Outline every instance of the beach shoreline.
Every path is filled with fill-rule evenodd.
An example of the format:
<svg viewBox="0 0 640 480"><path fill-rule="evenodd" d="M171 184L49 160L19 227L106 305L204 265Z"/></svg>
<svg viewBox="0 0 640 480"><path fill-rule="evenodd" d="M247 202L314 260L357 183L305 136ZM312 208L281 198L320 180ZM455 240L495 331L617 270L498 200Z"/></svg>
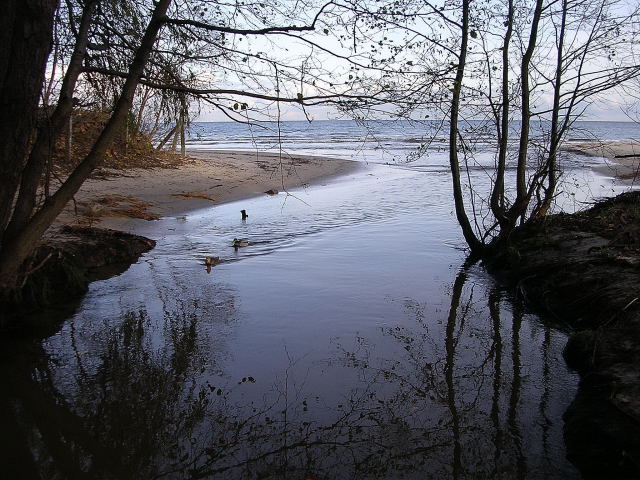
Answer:
<svg viewBox="0 0 640 480"><path fill-rule="evenodd" d="M279 154L261 152L193 149L187 151L187 159L177 168L131 169L107 172L107 177L87 180L59 217L54 226L77 224L97 225L104 219L110 217L138 218L152 220L168 216L179 215L197 209L261 195L269 191L273 194L286 192L292 189L318 183L353 172L362 167L362 163L356 161L319 156Z"/></svg>
<svg viewBox="0 0 640 480"><path fill-rule="evenodd" d="M56 221L54 227L66 225L98 225L108 217L134 218L152 220L168 216L181 215L197 209L261 195L268 191L282 192L345 175L363 167L362 163L350 160L320 156L269 153L256 151L188 149L186 158L177 168L165 167L142 169L107 170L105 178L94 178L87 180ZM602 164L591 167L597 172L625 182L635 183L639 177L640 167L640 142L629 141L592 141L570 142L563 146L563 151L606 159Z"/></svg>
<svg viewBox="0 0 640 480"><path fill-rule="evenodd" d="M634 181L640 177L640 141L629 140L623 141L602 141L568 142L562 147L562 151L569 152L591 157L601 157L607 160L603 165L594 167L594 170L602 174L614 177L618 179Z"/></svg>
<svg viewBox="0 0 640 480"><path fill-rule="evenodd" d="M0 331L27 329L47 331L55 326L58 317L39 316L37 312L52 306L70 305L83 295L92 281L111 277L124 271L144 253L155 246L155 240L124 231L110 220L123 219L127 222L183 215L194 210L256 196L282 194L299 187L321 183L363 168L363 164L355 161L307 155L282 155L258 152L192 150L184 161L174 168L169 167L101 170L98 178L88 179L58 217L27 262L41 264L20 289L0 294Z"/></svg>

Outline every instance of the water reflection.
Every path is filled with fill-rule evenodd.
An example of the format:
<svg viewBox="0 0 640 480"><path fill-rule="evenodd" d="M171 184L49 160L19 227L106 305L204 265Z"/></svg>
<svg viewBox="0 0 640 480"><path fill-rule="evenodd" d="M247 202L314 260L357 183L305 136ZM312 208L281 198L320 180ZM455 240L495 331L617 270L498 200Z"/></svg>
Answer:
<svg viewBox="0 0 640 480"><path fill-rule="evenodd" d="M405 442L417 448L413 451L407 447L400 466L394 457L384 458L384 462L392 467L389 473L399 470L414 470L417 464L422 472L436 478L570 478L578 475L550 450L550 446L562 447L562 433L558 425L551 425L548 409L553 398L559 395L549 377L549 348L543 351L544 366L541 378L533 378L532 366L522 365L521 329L523 320L522 308L504 301L499 290L491 289L486 297L490 319L482 316L482 300L478 302L475 285L467 285L468 273L465 269L456 277L451 296L451 304L446 321L444 342L439 341L431 322L423 316L424 307L411 303L406 306L416 315L417 328L396 327L385 332L403 346L403 357L380 362L361 352L357 354L345 353L352 366L361 369L370 386L385 382L393 385L392 391L383 401L376 395L380 407L375 409L377 418L388 415L386 428L404 426ZM386 453L397 439L381 438ZM541 416L532 415L529 408L538 401ZM529 396L539 394L541 398L520 398L525 388ZM550 331L545 329L545 346L551 342ZM538 380L542 391L537 391Z"/></svg>
<svg viewBox="0 0 640 480"><path fill-rule="evenodd" d="M63 335L50 340L46 349L40 343L8 349L0 367L6 385L0 397L4 428L2 434L4 452L9 454L3 468L10 478L220 478L570 478L576 473L556 454L562 443L561 425L552 425L563 392L550 375L552 364L563 360L550 357L554 340L550 330L528 328L530 342L522 338L532 321L498 289L478 285L468 267L461 270L452 286L448 311L439 321L430 315L428 305L404 298L404 310L413 325L383 327L380 337L336 340L334 354L321 365L302 365L308 376L346 372L354 378L351 387L341 393L339 401L296 380L301 360L292 358L279 380L266 387L252 377L230 378L221 366L228 352L206 326L212 323L230 325L237 314L233 294L222 289L211 295L209 305L185 297L164 302L158 313L145 308L131 309L110 320L91 318L70 321ZM531 353L538 348L541 368ZM535 336L543 335L541 353Z"/></svg>
<svg viewBox="0 0 640 480"><path fill-rule="evenodd" d="M154 471L157 458L170 458L179 454L181 448L175 433L184 432L201 420L207 400L188 386L196 362L193 321L179 317L170 329L170 350L163 353L151 351L146 334L149 319L144 311L126 313L119 328L112 331L104 331L102 355L98 358L77 349L72 340L75 363L61 367L52 355L38 347L31 359L36 364L23 363L17 370L13 361L3 373L14 370L3 395L17 421L11 426L12 435L26 439L42 478L93 478L105 475L112 478L145 477Z"/></svg>

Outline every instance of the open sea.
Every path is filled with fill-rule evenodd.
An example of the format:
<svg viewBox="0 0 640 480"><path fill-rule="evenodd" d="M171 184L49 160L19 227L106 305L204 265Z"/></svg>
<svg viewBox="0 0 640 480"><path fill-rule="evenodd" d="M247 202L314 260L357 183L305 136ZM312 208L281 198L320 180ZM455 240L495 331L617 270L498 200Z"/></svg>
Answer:
<svg viewBox="0 0 640 480"><path fill-rule="evenodd" d="M436 120L425 121L391 120L371 121L364 123L351 120L305 122L304 121L266 122L251 125L229 122L196 122L191 125L188 143L192 148L205 149L279 151L332 156L365 160L375 162L406 162L428 153L446 150L448 139L448 124ZM640 140L640 125L633 122L575 122L567 137L569 144L590 141L629 140ZM469 142L480 148L490 148L494 142L495 134L490 126L478 121L473 121L460 126ZM548 124L534 124L532 126L532 137L548 129ZM511 122L510 130L515 133L520 127L520 122Z"/></svg>
<svg viewBox="0 0 640 480"><path fill-rule="evenodd" d="M6 418L1 435L16 441L19 467L47 478L218 479L565 479L582 478L566 457L562 415L576 393L578 377L566 367L561 353L568 333L549 326L485 272L481 264L465 265L465 246L453 213L445 137L414 123L328 121L272 123L254 127L225 123L193 123L187 148L281 152L285 161L288 154L331 156L360 160L364 167L345 176L279 194L208 207L155 221L115 221L113 225L157 240L157 246L121 275L91 284L87 295L63 314L56 330L3 348L0 369L4 380L0 401ZM593 198L629 188L590 168L604 160L565 153L562 208L571 211L586 207ZM637 124L593 122L576 124L571 140L639 138ZM486 167L493 163L490 138L477 124L468 126L474 130L472 177L486 187ZM207 273L202 259L208 255L220 256L224 262ZM236 250L230 245L233 238L248 238L253 245ZM249 211L249 220L241 221L240 209Z"/></svg>

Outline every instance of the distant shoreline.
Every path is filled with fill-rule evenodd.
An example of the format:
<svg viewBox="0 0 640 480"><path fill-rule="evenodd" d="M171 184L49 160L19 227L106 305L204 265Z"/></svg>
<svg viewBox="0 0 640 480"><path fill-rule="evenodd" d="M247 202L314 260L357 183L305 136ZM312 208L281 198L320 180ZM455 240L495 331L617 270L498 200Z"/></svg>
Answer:
<svg viewBox="0 0 640 480"><path fill-rule="evenodd" d="M122 217L151 219L180 214L196 209L260 195L271 190L280 192L347 174L363 166L358 161L318 156L245 151L189 149L187 159L178 168L130 169L108 172L113 174L106 178L88 180L57 220L56 226L71 224L98 224L105 217ZM626 180L634 181L640 178L640 142L630 141L583 141L565 143L561 150L593 157L602 157L609 160L593 169L603 174Z"/></svg>
<svg viewBox="0 0 640 480"><path fill-rule="evenodd" d="M562 151L571 152L592 157L601 157L610 161L593 169L603 174L613 176L619 179L632 180L636 180L640 179L640 141L626 140L628 141L592 141L570 142L565 143L562 147Z"/></svg>

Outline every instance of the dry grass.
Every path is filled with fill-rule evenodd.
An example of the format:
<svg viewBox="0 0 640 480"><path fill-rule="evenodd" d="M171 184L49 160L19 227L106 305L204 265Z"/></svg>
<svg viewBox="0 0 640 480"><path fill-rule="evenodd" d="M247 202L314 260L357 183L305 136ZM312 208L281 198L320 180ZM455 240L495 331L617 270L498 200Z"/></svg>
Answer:
<svg viewBox="0 0 640 480"><path fill-rule="evenodd" d="M111 195L101 197L90 203L80 203L78 213L81 216L80 223L91 223L100 217L122 217L149 220L156 220L160 216L148 210L152 204L130 196Z"/></svg>
<svg viewBox="0 0 640 480"><path fill-rule="evenodd" d="M191 160L165 151L157 151L152 144L151 140L148 136L124 125L117 133L112 145L107 151L103 163L92 173L92 178L104 178L117 176L128 169L137 168L176 168ZM108 113L85 110L75 110L73 117L72 147L69 153L67 144L68 138L68 131L56 141L53 153L53 173L60 178L64 178L82 161L89 152L104 127L109 117Z"/></svg>

